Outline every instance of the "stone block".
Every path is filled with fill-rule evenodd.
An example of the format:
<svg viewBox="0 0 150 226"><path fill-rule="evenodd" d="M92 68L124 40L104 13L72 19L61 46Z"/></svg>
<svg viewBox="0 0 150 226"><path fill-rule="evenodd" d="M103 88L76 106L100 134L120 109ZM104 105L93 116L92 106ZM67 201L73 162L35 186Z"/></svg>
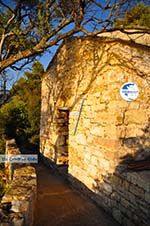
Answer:
<svg viewBox="0 0 150 226"><path fill-rule="evenodd" d="M129 192L128 191L128 196L126 196L126 200L127 199L135 206L139 205L137 203L137 199L134 194L133 194Z"/></svg>
<svg viewBox="0 0 150 226"><path fill-rule="evenodd" d="M117 176L118 175L113 175L111 179L111 182L115 190L118 190L121 186L122 188L123 179L122 178Z"/></svg>
<svg viewBox="0 0 150 226"><path fill-rule="evenodd" d="M145 198L144 196L146 203L147 201L150 205L150 192L145 192Z"/></svg>
<svg viewBox="0 0 150 226"><path fill-rule="evenodd" d="M91 153L87 152L84 154L84 161L89 164L90 164L91 158Z"/></svg>
<svg viewBox="0 0 150 226"><path fill-rule="evenodd" d="M122 225L125 226L135 226L135 224L130 220L132 219L126 218L128 217L123 216Z"/></svg>
<svg viewBox="0 0 150 226"><path fill-rule="evenodd" d="M90 119L86 118L84 118L83 123L84 123L84 127L90 129L91 125Z"/></svg>
<svg viewBox="0 0 150 226"><path fill-rule="evenodd" d="M95 146L94 139L95 141L95 136L91 134L89 134L87 138L87 141L88 145L92 145Z"/></svg>
<svg viewBox="0 0 150 226"><path fill-rule="evenodd" d="M143 171L136 173L136 183L138 186L139 187L143 189L145 189L143 190L149 193L150 193L150 182L149 178L150 176L150 172L148 171Z"/></svg>
<svg viewBox="0 0 150 226"><path fill-rule="evenodd" d="M94 128L90 130L90 132L92 135L104 137L104 128L101 126L97 127L94 127Z"/></svg>
<svg viewBox="0 0 150 226"><path fill-rule="evenodd" d="M121 212L124 216L125 215L127 210L127 208L125 206L124 207L120 201L117 206L117 207Z"/></svg>
<svg viewBox="0 0 150 226"><path fill-rule="evenodd" d="M139 208L144 214L145 215L150 216L150 207L149 205L149 209L147 205L145 206L140 205Z"/></svg>
<svg viewBox="0 0 150 226"><path fill-rule="evenodd" d="M129 208L130 206L130 202L127 200L123 198L121 198L121 203L125 208Z"/></svg>
<svg viewBox="0 0 150 226"><path fill-rule="evenodd" d="M118 150L120 146L120 142L116 139L110 138L105 138L93 136L91 135L89 139L87 140L90 145L91 143L96 146L98 146L102 148L109 149L112 151L115 151L115 153L117 148Z"/></svg>
<svg viewBox="0 0 150 226"><path fill-rule="evenodd" d="M88 174L95 179L95 178L97 175L97 170L96 166L92 165L89 165L87 169Z"/></svg>
<svg viewBox="0 0 150 226"><path fill-rule="evenodd" d="M138 137L143 136L144 133L143 128L142 129L140 125L138 128L137 124L130 124L126 126L126 137Z"/></svg>
<svg viewBox="0 0 150 226"><path fill-rule="evenodd" d="M148 116L146 111L138 110L130 110L126 112L125 117L125 124L131 124L129 123L133 124L136 123L134 124L138 124L140 125L147 122L148 120ZM140 118L139 116L140 114Z"/></svg>
<svg viewBox="0 0 150 226"><path fill-rule="evenodd" d="M93 190L93 184L94 180L90 177L85 177L84 175L83 182L90 190Z"/></svg>
<svg viewBox="0 0 150 226"><path fill-rule="evenodd" d="M110 162L107 160L103 158L103 159L100 160L99 163L100 168L104 170L105 171L109 171L110 167Z"/></svg>
<svg viewBox="0 0 150 226"><path fill-rule="evenodd" d="M103 126L112 124L116 124L116 115L111 112L111 114L105 111L105 113L103 112L94 112L94 119L91 120L92 123L99 122L99 124Z"/></svg>
<svg viewBox="0 0 150 226"><path fill-rule="evenodd" d="M83 134L77 134L75 138L77 143L82 145L86 145L87 144L87 140L85 135Z"/></svg>
<svg viewBox="0 0 150 226"><path fill-rule="evenodd" d="M24 167L16 169L14 173L14 179L16 178L25 177L29 177L27 176L34 178L36 178L36 172L34 167L30 166L24 166Z"/></svg>
<svg viewBox="0 0 150 226"><path fill-rule="evenodd" d="M137 178L138 176L136 172L127 172L126 174L127 180L135 185L137 185Z"/></svg>
<svg viewBox="0 0 150 226"><path fill-rule="evenodd" d="M98 167L98 158L96 156L92 156L91 158L91 162L90 163L95 166Z"/></svg>
<svg viewBox="0 0 150 226"><path fill-rule="evenodd" d="M116 220L118 222L121 224L122 224L122 215L119 209L115 208L113 208L112 212L113 216Z"/></svg>
<svg viewBox="0 0 150 226"><path fill-rule="evenodd" d="M112 102L111 100L107 106L110 110L110 111L115 110L116 112L117 113L119 109L126 109L124 108L128 107L128 102L122 101L124 100L120 101L114 100Z"/></svg>
<svg viewBox="0 0 150 226"><path fill-rule="evenodd" d="M108 137L112 139L116 139L115 138L117 139L117 133L116 126L114 125L107 125L107 127L106 125L104 129L105 131L105 137L107 137L108 139Z"/></svg>
<svg viewBox="0 0 150 226"><path fill-rule="evenodd" d="M61 135L57 138L56 145L58 146L62 146L66 144L66 136L61 136Z"/></svg>
<svg viewBox="0 0 150 226"><path fill-rule="evenodd" d="M107 183L103 182L102 185L103 190L104 188L104 192L108 194L109 196L111 194L113 190L111 185Z"/></svg>
<svg viewBox="0 0 150 226"><path fill-rule="evenodd" d="M57 148L57 152L58 156L57 154L58 157L66 155L64 156L68 156L68 146L60 146L58 147Z"/></svg>
<svg viewBox="0 0 150 226"><path fill-rule="evenodd" d="M136 196L140 198L144 199L144 191L141 187L140 189L139 187L132 184L131 183L129 190L129 191L135 195Z"/></svg>
<svg viewBox="0 0 150 226"><path fill-rule="evenodd" d="M117 200L115 201L120 202L121 197L120 196L116 191L114 191L112 192L110 197L114 200Z"/></svg>
<svg viewBox="0 0 150 226"><path fill-rule="evenodd" d="M137 225L141 225L142 223L142 221L141 216L140 218L137 212L132 216L132 217L135 224Z"/></svg>
<svg viewBox="0 0 150 226"><path fill-rule="evenodd" d="M124 189L124 190L128 191L129 187L129 182L125 180L124 179L122 185Z"/></svg>
<svg viewBox="0 0 150 226"><path fill-rule="evenodd" d="M21 216L14 216L12 220L12 225L15 226L24 226L25 224L24 220L24 216L23 215Z"/></svg>

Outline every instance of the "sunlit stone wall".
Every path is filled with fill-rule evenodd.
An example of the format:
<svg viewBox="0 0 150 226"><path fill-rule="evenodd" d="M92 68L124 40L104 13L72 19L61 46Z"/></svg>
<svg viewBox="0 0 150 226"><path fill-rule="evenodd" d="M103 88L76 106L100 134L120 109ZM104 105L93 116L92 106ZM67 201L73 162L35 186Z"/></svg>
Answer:
<svg viewBox="0 0 150 226"><path fill-rule="evenodd" d="M149 35L143 36L139 36L140 42L136 43L136 35L133 40L125 40L115 37L75 38L66 40L58 51L50 64L47 72L43 80L42 87L41 131L40 135L41 145L41 153L48 159L57 164L63 164L62 156L60 146L64 147L64 144L60 137L57 126L58 122L57 117L59 108L69 109L69 118L68 120L69 126L65 133L68 134L68 155L69 165L68 169L71 180L75 180L79 182L92 192L91 197L104 208L108 211L123 225L127 225L128 221L134 225L149 225L150 203L150 183L148 180L149 171L145 177L140 172L140 177L135 174L134 182L132 179L133 172L128 173L127 168L127 162L148 158L150 152L149 147L149 126L150 110L149 106L150 96L150 91L149 87L150 79L150 74ZM139 95L136 100L129 102L122 99L119 92L121 86L127 82L133 82L139 87ZM64 133L63 123L61 127ZM62 142L59 147L58 141Z"/></svg>

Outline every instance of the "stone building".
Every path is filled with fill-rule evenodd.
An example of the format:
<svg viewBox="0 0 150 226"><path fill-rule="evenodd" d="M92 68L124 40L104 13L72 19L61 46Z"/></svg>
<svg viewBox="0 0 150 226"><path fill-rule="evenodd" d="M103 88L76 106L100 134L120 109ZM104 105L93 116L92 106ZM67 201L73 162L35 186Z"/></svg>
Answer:
<svg viewBox="0 0 150 226"><path fill-rule="evenodd" d="M42 82L42 104L41 113L40 150L47 163L59 165L67 165L69 178L73 182L84 191L95 201L107 211L109 211L121 225L150 225L150 171L146 171L134 172L130 170L135 168L139 169L137 165L139 163L139 167L150 168L149 159L149 155L150 151L149 146L150 141L149 136L150 110L149 106L150 98L150 56L149 51L150 39L150 35L144 35L138 34L128 35L117 32L113 33L100 35L99 37L76 37L65 40L57 52L50 64ZM138 86L139 94L135 101L125 101L120 95L120 87L127 82L133 82ZM144 163L141 160L146 159Z"/></svg>

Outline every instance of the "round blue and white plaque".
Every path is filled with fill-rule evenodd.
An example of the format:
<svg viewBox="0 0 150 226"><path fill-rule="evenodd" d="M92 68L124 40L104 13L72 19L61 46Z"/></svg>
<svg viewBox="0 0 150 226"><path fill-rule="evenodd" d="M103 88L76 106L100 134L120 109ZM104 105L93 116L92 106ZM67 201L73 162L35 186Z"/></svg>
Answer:
<svg viewBox="0 0 150 226"><path fill-rule="evenodd" d="M120 89L120 94L123 99L127 101L131 101L135 100L138 96L139 94L139 90L136 84L132 82L128 82L124 84L123 84Z"/></svg>

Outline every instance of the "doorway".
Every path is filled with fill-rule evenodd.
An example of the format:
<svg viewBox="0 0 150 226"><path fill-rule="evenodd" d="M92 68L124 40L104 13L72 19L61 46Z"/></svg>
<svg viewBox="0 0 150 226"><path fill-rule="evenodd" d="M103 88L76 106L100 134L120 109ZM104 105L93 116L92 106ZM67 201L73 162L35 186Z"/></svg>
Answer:
<svg viewBox="0 0 150 226"><path fill-rule="evenodd" d="M58 108L57 113L57 121L56 119L57 125L57 134L56 149L57 157L56 164L60 166L67 166L68 168L68 145L69 127L69 112L68 108L64 107L60 108Z"/></svg>

